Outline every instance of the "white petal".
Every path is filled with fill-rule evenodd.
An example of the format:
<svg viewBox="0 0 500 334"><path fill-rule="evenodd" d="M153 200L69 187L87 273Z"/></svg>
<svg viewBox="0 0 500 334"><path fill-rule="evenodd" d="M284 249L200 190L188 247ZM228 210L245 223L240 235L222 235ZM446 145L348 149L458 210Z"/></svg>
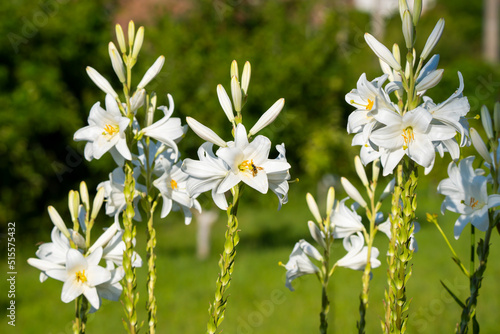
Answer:
<svg viewBox="0 0 500 334"><path fill-rule="evenodd" d="M217 93L219 101L227 117L230 122L234 122L234 115L230 99L227 93L223 87L220 83L217 87Z"/></svg>
<svg viewBox="0 0 500 334"><path fill-rule="evenodd" d="M365 33L365 40L376 55L390 66L397 71L401 70L401 66L394 57L391 51L388 49L374 37L368 33Z"/></svg>
<svg viewBox="0 0 500 334"><path fill-rule="evenodd" d="M100 74L94 69L91 67L87 67L86 69L89 76L94 83L103 91L107 94L113 95L113 99L118 97L118 95L107 80Z"/></svg>
<svg viewBox="0 0 500 334"><path fill-rule="evenodd" d="M257 133L262 129L273 122L279 114L284 106L285 100L282 98L277 101L264 113L250 130L249 132L249 136L252 136Z"/></svg>

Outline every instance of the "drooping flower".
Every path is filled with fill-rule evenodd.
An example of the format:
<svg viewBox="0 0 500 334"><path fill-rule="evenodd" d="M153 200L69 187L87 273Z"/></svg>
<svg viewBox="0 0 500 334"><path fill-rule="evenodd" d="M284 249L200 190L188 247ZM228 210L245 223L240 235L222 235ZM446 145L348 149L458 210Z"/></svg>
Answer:
<svg viewBox="0 0 500 334"><path fill-rule="evenodd" d="M364 227L362 223L362 218L355 211L350 209L345 205L345 201L349 199L349 196L340 202L333 211L331 215L330 222L333 229L333 238L345 238L353 234L364 230Z"/></svg>
<svg viewBox="0 0 500 334"><path fill-rule="evenodd" d="M288 263L284 266L287 270L286 277L286 287L290 289L290 291L294 291L291 282L295 279L301 276L309 274L314 274L319 272L319 268L310 260L310 257L320 262L323 258L316 248L304 240L300 240L300 241L296 243L292 252L290 255Z"/></svg>
<svg viewBox="0 0 500 334"><path fill-rule="evenodd" d="M367 262L368 248L365 244L363 236L359 231L357 234L353 234L343 240L343 245L348 253L342 258L338 260L337 265L343 267L349 268L355 270L363 270L366 266ZM379 254L378 248L372 247L371 252L370 262L372 268L376 268L380 266L381 262L377 258Z"/></svg>
<svg viewBox="0 0 500 334"><path fill-rule="evenodd" d="M446 196L442 206L442 214L445 209L461 214L455 223L454 232L455 239L458 239L466 225L470 223L481 231L486 231L490 224L488 212L489 209L500 205L500 195L494 194L488 196L487 185L488 179L472 167L474 157L472 156L460 161L458 167L453 161L448 168L448 173L450 177L440 182L438 186L438 192Z"/></svg>
<svg viewBox="0 0 500 334"><path fill-rule="evenodd" d="M199 212L201 212L201 207L199 202L188 194L187 189L187 182L189 175L181 170L182 161L180 161L176 164L165 168L163 175L154 181L153 184L160 192L163 200L163 205L161 213L161 217L163 218L167 216L171 210L177 211L182 208L185 218L185 224L187 225L191 222L192 216L190 209L193 208Z"/></svg>
<svg viewBox="0 0 500 334"><path fill-rule="evenodd" d="M280 170L273 172L268 172L267 174L269 187L277 196L279 201L279 205L278 209L279 211L284 203L285 205L288 201L288 195L289 185L288 181L291 177L288 169L284 170ZM286 157L286 150L284 144L276 145L276 148L279 153L278 157L274 160L287 162Z"/></svg>

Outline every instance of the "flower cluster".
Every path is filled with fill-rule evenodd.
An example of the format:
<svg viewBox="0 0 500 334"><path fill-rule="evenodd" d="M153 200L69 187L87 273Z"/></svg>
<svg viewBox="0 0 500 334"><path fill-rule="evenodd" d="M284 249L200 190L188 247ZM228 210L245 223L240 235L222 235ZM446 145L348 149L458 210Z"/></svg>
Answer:
<svg viewBox="0 0 500 334"><path fill-rule="evenodd" d="M222 85L218 85L217 92L221 106L232 126L234 141L225 141L212 130L191 117L187 117L187 123L196 134L206 141L198 150L198 160L185 159L181 169L191 177L187 181L188 193L194 197L204 192L211 190L213 200L220 209L226 210L228 206L225 193L242 182L264 194L270 189L279 197L279 207L287 202L288 185L290 164L286 161L286 152L284 144L277 145L278 157L274 159L269 159L271 141L262 135L251 138L276 118L284 106L284 99L280 99L264 113L248 133L242 122L241 108L246 100L250 76L250 63L246 62L244 67L240 86L237 63L233 61L231 68L231 84L232 102ZM214 154L213 147L215 143L219 147Z"/></svg>
<svg viewBox="0 0 500 334"><path fill-rule="evenodd" d="M423 65L427 57L439 40L444 26L444 20L441 19L429 37L417 65L415 51L413 47L413 35L405 34L405 40L411 39L405 68L401 63L400 51L398 45L394 45L392 52L368 33L365 36L366 42L379 58L384 75L369 81L363 73L357 83L357 87L345 96L346 102L357 109L349 116L347 128L348 132L355 134L351 145L361 145L360 157L365 165L379 158L383 167L384 176L390 174L405 155L424 168L427 174L433 167L437 151L442 157L445 152L449 152L453 160L457 160L460 156L459 147L468 144L468 123L465 117L470 108L467 98L462 95L464 86L462 75L458 71L459 87L446 101L437 104L430 98L424 95L427 90L438 84L442 77L443 69L437 69L440 55L434 55ZM408 97L407 102L403 103L403 95L406 90ZM459 141L455 138L458 133L462 137ZM395 97L396 103L391 100L391 94ZM413 26L405 30L413 31ZM388 79L388 85L383 86Z"/></svg>
<svg viewBox="0 0 500 334"><path fill-rule="evenodd" d="M98 101L92 108L88 120L89 125L77 131L74 135L75 141L87 141L85 148L85 156L88 161L101 158L106 152L110 152L118 166L110 175L109 180L98 185L105 188L106 214L113 216L118 220L118 216L124 209L126 204L124 192L125 175L122 168L125 161L131 161L135 167L134 172L135 184L134 201L136 212L134 219L140 222L141 218L137 202L151 192L151 183L159 191L163 200L162 218L166 217L171 210L184 212L186 225L192 220L191 208L201 212L201 207L195 197L188 195L186 186L188 177L181 169L182 162L179 158L177 143L183 138L187 130L187 125L182 126L180 118L171 117L174 111L174 102L172 96L168 94L169 106L156 106L157 98L155 94L148 95L144 87L152 81L161 70L164 63L164 57L160 56L146 72L133 93L129 95L130 76L126 76L125 67L130 68L135 64L144 36L144 30L141 26L131 40L131 54L127 54L122 30L117 28L117 36L122 56L113 43L109 43L109 53L114 71L125 88L125 102L122 101L107 79L91 67L87 67L87 73L96 85L106 94L104 110ZM145 110L144 125L137 116L139 110L143 106ZM153 123L156 109L163 111L163 117ZM141 175L146 185L139 183ZM133 26L129 27L129 33L134 30Z"/></svg>
<svg viewBox="0 0 500 334"><path fill-rule="evenodd" d="M357 213L354 207L348 208L345 203L349 198L345 198L339 202L335 202L333 188L330 188L328 195L327 202L326 219L322 218L315 200L311 194L307 194L306 199L310 210L317 222L309 221L308 225L311 236L318 244L322 249L325 254L326 258L313 246L305 240L301 240L296 243L287 263L284 266L287 271L286 276L286 286L292 291L294 290L290 282L301 276L309 274L317 274L322 282L327 281L328 277L332 275L334 270L337 266L348 268L355 270L364 270L369 260L371 264L371 268L375 268L381 265L380 261L377 258L380 252L373 246L370 252L370 257L368 260L368 247L365 242L365 236L367 232L362 222L362 218ZM342 239L344 248L348 252L344 256L336 261L332 268L328 268L328 262L324 261L330 257L330 246L334 239ZM313 261L321 263L320 269Z"/></svg>
<svg viewBox="0 0 500 334"><path fill-rule="evenodd" d="M114 223L102 233L94 243L90 246L90 232L97 214L101 207L104 199L104 189L99 190L94 201L91 213L89 209L88 195L85 184L82 182L79 195L75 190L70 192L69 197L70 211L74 225L72 229L68 229L62 218L53 206L49 206L48 211L51 219L54 224L51 235L52 242L41 244L36 253L37 258L28 259L29 264L41 270L39 281L43 282L49 277L64 282L61 297L62 302L68 303L83 294L89 302L94 310L99 309L102 298L115 301L119 299L122 291L121 280L125 274L122 263L125 246L122 237L123 232L117 222ZM142 260L138 254L134 252L133 266L138 267L142 266ZM79 233L80 227L85 237ZM80 195L83 203L80 205ZM106 266L100 266L101 261Z"/></svg>

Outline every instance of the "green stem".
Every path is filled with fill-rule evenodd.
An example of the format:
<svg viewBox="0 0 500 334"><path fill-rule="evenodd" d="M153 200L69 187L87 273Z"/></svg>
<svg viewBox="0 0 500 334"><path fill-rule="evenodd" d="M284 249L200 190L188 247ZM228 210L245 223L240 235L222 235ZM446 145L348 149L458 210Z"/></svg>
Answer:
<svg viewBox="0 0 500 334"><path fill-rule="evenodd" d="M485 234L485 239L479 241L477 251L478 255L479 265L477 269L472 268L473 273L470 277L470 296L467 298L465 308L463 308L461 315L461 321L457 329L457 333L462 334L468 333L468 326L471 320L473 320L473 334L479 333L479 326L476 319L476 313L477 301L484 273L487 267L487 263L489 252L491 234L495 227L492 213L490 210L489 215L490 226ZM471 231L475 231L473 225Z"/></svg>
<svg viewBox="0 0 500 334"><path fill-rule="evenodd" d="M228 297L224 296L227 289L229 288L235 261L236 250L236 246L239 242L237 213L239 201L243 187L244 186L237 185L232 189L233 195L233 203L229 205L227 211L228 217L227 230L225 234L225 239L224 250L219 261L220 272L216 282L216 288L214 301L210 304L209 311L210 318L207 324L207 333L211 334L215 333L217 329L223 321Z"/></svg>
<svg viewBox="0 0 500 334"><path fill-rule="evenodd" d="M149 198L148 205L149 209L148 213L147 234L147 244L146 248L148 260L148 276L147 280L148 300L146 306L147 311L148 309L148 319L149 333L154 334L156 329L157 319L157 307L156 298L154 293L156 280L156 255L154 251L156 244L156 231L154 227L153 220L154 212L158 201L151 202Z"/></svg>
<svg viewBox="0 0 500 334"><path fill-rule="evenodd" d="M88 307L88 302L86 298L82 295L80 295L75 301L75 319L73 325L73 333L76 334L84 334L86 331L86 327Z"/></svg>
<svg viewBox="0 0 500 334"><path fill-rule="evenodd" d="M330 305L327 288L329 283L329 278L333 272L329 270L330 252L330 248L332 240L329 236L325 240L326 247L324 251L322 267L320 276L322 283L322 293L320 319L320 334L327 334L328 324L328 316ZM330 235L329 222L330 220L329 217L323 222L325 227L326 235Z"/></svg>
<svg viewBox="0 0 500 334"><path fill-rule="evenodd" d="M136 334L138 329L137 322L137 317L136 306L139 296L136 292L136 288L137 284L136 279L136 271L132 264L133 263L134 249L133 240L136 235L136 228L133 222L133 218L135 214L134 205L133 201L135 192L135 180L133 176L133 167L131 162L127 161L124 167L125 171L125 177L124 192L126 204L126 208L123 214L123 221L124 229L123 240L125 244L125 250L123 256L123 266L125 273L125 278L122 282L124 290L122 295L125 314L127 319L123 320L126 330L131 334Z"/></svg>

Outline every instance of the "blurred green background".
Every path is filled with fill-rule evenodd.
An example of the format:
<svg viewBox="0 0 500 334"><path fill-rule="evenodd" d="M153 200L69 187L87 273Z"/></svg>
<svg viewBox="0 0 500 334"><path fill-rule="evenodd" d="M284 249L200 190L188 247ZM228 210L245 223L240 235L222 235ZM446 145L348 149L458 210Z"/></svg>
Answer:
<svg viewBox="0 0 500 334"><path fill-rule="evenodd" d="M229 89L229 64L235 58L241 66L247 59L253 64L248 103L244 110L245 124L251 124L280 97L286 98L285 108L275 123L261 132L276 144L285 142L293 176L301 181L291 185L290 203L276 213L277 200L272 193L259 198L247 190L241 212L241 244L225 327L226 332L301 333L316 330L320 290L312 276L299 280L301 287L292 294L283 288L283 270L275 264L286 261L294 243L301 238L309 239L306 223L310 217L304 199L306 191L323 196L326 185L337 184L341 175L355 180L352 159L359 149L350 146L351 138L346 132L346 120L352 109L343 99L364 71L370 80L381 74L377 59L363 41L363 33L371 30L371 14L356 10L348 1L271 1L251 0L171 1L128 1L18 0L1 2L0 77L0 223L3 232L8 221L17 222L18 317L20 333L64 333L63 324L72 318L72 306L59 301L60 282L38 283L38 271L25 264L26 258L34 256L37 242L49 240L51 226L46 207L53 204L67 218L67 193L85 179L92 191L96 185L107 178L114 165L109 155L91 163L83 159L83 144L72 141L74 131L87 124L88 111L95 102L104 100L103 94L86 75L85 66L92 66L119 87L108 58L107 43L114 38L114 25L118 22L125 26L130 18L146 28L145 42L134 70L135 83L161 53L167 58L162 72L147 88L158 93L160 105L167 103L166 93L173 94L176 106L175 116L183 118L189 115L210 126L225 138L230 137L227 121L216 96L216 86L220 83ZM223 213L212 234L214 247L207 261L201 262L195 258L196 225L184 227L180 216L172 215L160 224L159 267L161 325L173 332L194 333L204 329L208 302L212 296L219 245L222 241ZM463 74L472 117L484 103L491 108L499 98L500 70L497 63L483 61L481 47L483 4L479 2L440 0L420 20L416 46L420 51L439 17L447 19L444 35L434 52L441 55L440 67L446 69L441 84L427 93L437 102L446 99L458 86L457 70ZM456 269L436 230L423 222L424 212L438 212L441 200L435 193L435 186L446 175L445 167L450 160L447 155L420 184L421 251L415 258L412 333L449 332L458 318L458 309L443 292L438 279L447 279L466 295L463 279L455 285ZM354 332L361 273L339 272L332 286L332 328L342 332ZM499 328L490 316L496 315L500 302L487 297L500 295L491 279L500 273L500 266L492 261L480 301L480 319L493 334ZM94 333L120 327L120 305L108 303L88 325ZM375 274L369 326L379 332L385 271L384 266ZM386 17L384 43L403 43L399 14ZM194 155L201 141L190 131L179 146L185 157ZM257 316L250 317L275 292L285 300L273 306L273 312L262 311L262 324ZM443 221L444 229L451 234L454 216ZM2 319L8 301L2 291ZM5 234L1 234L0 249L5 254ZM385 254L385 239L380 237L381 254ZM211 207L209 199L202 197L204 209ZM460 248L467 249L467 240L460 240ZM480 122L470 119L471 125L478 127ZM53 307L59 311L54 314L46 314ZM1 321L0 330L6 328L6 321ZM343 197L342 189L337 187L339 197ZM339 256L344 252L339 242ZM492 249L492 258L499 249Z"/></svg>

